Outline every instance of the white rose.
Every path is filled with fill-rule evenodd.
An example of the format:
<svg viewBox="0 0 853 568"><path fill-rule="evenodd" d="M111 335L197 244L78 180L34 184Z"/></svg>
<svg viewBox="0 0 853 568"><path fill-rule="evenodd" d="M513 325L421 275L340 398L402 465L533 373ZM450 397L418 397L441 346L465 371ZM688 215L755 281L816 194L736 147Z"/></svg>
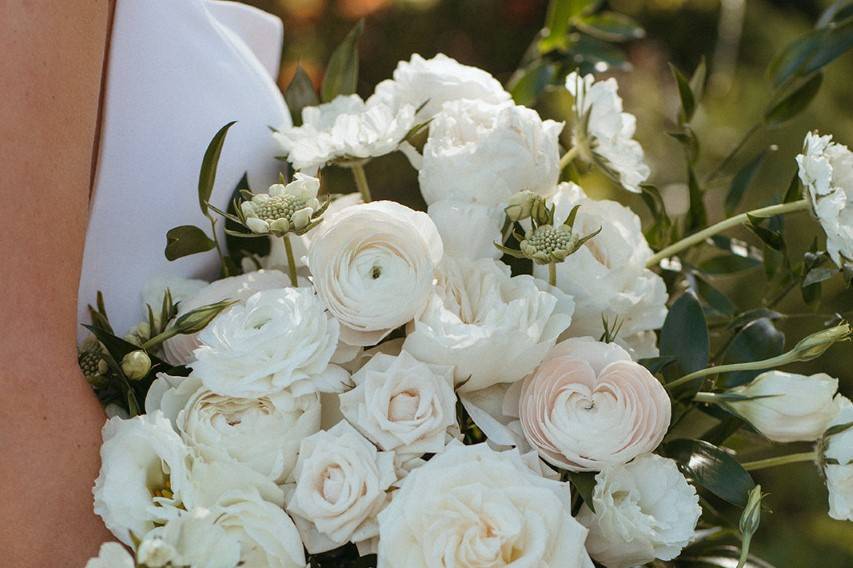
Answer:
<svg viewBox="0 0 853 568"><path fill-rule="evenodd" d="M442 265L436 290L427 308L414 323L413 330L406 338L403 348L420 360L429 363L454 366L456 382L462 384L460 391L475 391L499 383L510 383L521 379L536 367L570 324L574 306L571 298L541 281L526 275L511 277L509 267L490 258L474 261L447 258Z"/></svg>
<svg viewBox="0 0 853 568"><path fill-rule="evenodd" d="M738 414L743 417L768 439L778 442L813 441L820 438L837 412L837 404L833 399L838 389L838 380L823 373L808 376L773 370L762 373L750 383L730 389L729 393L751 397L750 400L725 402Z"/></svg>
<svg viewBox="0 0 853 568"><path fill-rule="evenodd" d="M135 563L133 558L129 552L120 544L112 542L108 542L101 545L98 556L92 558L86 563L85 568L135 568Z"/></svg>
<svg viewBox="0 0 853 568"><path fill-rule="evenodd" d="M419 109L415 120L422 123L438 113L445 102L462 99L474 99L493 104L497 104L509 101L511 97L494 77L484 70L475 67L464 65L440 53L430 59L425 59L417 54L413 54L409 61L400 61L393 73L393 78L380 82L369 102L381 101L396 109L407 105Z"/></svg>
<svg viewBox="0 0 853 568"><path fill-rule="evenodd" d="M816 133L808 133L805 139L803 153L796 157L799 168L799 176L806 190L807 196L811 200L812 208L827 236L827 250L833 260L839 268L853 266L853 153L844 145L832 142L832 135L820 136Z"/></svg>
<svg viewBox="0 0 853 568"><path fill-rule="evenodd" d="M448 429L456 425L456 398L453 388L453 367L422 363L403 350L397 357L379 353L351 377L356 385L354 389L340 395L340 405L343 415L370 440L383 450L394 450L398 453L438 453L444 448L448 437Z"/></svg>
<svg viewBox="0 0 853 568"><path fill-rule="evenodd" d="M233 300L242 303L255 293L262 290L284 288L290 286L290 281L285 273L276 270L260 271L222 279L205 286L196 293L183 300L178 307L178 317L195 309L225 300ZM198 334L176 335L163 343L163 350L166 360L174 365L188 365L193 359L193 351L199 347Z"/></svg>
<svg viewBox="0 0 853 568"><path fill-rule="evenodd" d="M308 551L313 554L334 549L348 542L360 544L376 537L378 530L376 515L386 503L388 489L396 480L394 465L394 452L380 452L347 422L342 421L329 430L320 432L303 440L294 476L297 481L289 497L287 509L294 517Z"/></svg>
<svg viewBox="0 0 853 568"><path fill-rule="evenodd" d="M352 345L374 345L395 329L407 323L423 310L432 291L435 267L443 255L441 239L432 220L427 215L390 201L378 201L345 209L321 225L322 232L313 239L309 252L309 263L317 292L332 315L341 322L341 340Z"/></svg>
<svg viewBox="0 0 853 568"><path fill-rule="evenodd" d="M379 533L378 568L451 566L462 568L513 566L547 566L553 568L593 567L584 547L585 530L572 516L569 485L544 478L530 469L517 451L497 453L485 444L470 446L454 443L407 477L389 505L379 516Z"/></svg>
<svg viewBox="0 0 853 568"><path fill-rule="evenodd" d="M178 566L191 566L195 568L232 568L238 565L240 558L240 542L233 534L229 534L220 526L216 524L217 513L205 508L196 508L168 521L165 525L155 528L147 534L137 548L137 560L140 564L150 568Z"/></svg>
<svg viewBox="0 0 853 568"><path fill-rule="evenodd" d="M596 83L591 73L581 78L576 71L567 76L565 84L567 89L575 98L573 105L576 117L573 139L585 160L597 162L608 173L619 181L625 189L637 193L641 192L640 185L650 176L650 168L645 164L643 149L633 138L636 128L636 118L631 114L622 112L622 101L618 94L618 85L614 77ZM588 113L588 120L582 120Z"/></svg>
<svg viewBox="0 0 853 568"><path fill-rule="evenodd" d="M573 471L597 471L608 465L624 463L657 447L666 433L671 417L671 403L664 387L646 368L632 361L629 354L616 344L599 342L591 338L572 338L558 344L535 371L508 391L505 405L515 409L526 439L548 463Z"/></svg>
<svg viewBox="0 0 853 568"><path fill-rule="evenodd" d="M158 523L177 516L180 507L193 506L189 477L191 462L190 451L160 411L126 420L116 417L108 420L102 429L101 469L93 490L95 513L102 517L107 528L123 543L130 545L132 541L131 535L142 536Z"/></svg>
<svg viewBox="0 0 853 568"><path fill-rule="evenodd" d="M601 228L601 232L587 242L577 251L557 265L557 287L573 297L576 307L569 335L577 337L586 336L601 337L604 331L602 318L606 319L611 328L619 328L616 341L632 353L634 359L658 356L652 331L662 326L667 314L666 304L668 296L663 278L645 267L646 262L653 254L643 235L639 217L628 208L614 201L589 199L575 183L561 183L549 203L555 206L555 219L562 223L576 205L581 205L576 217L573 231L578 234L589 234ZM547 279L547 266L534 264L534 276Z"/></svg>
<svg viewBox="0 0 853 568"><path fill-rule="evenodd" d="M584 505L577 519L590 529L586 544L592 558L609 568L624 568L642 565L657 559L670 560L676 558L693 537L696 524L702 512L696 492L679 471L675 461L648 453L627 464L609 466L596 475L596 485L592 496L595 513Z"/></svg>
<svg viewBox="0 0 853 568"><path fill-rule="evenodd" d="M357 94L338 96L330 102L316 106L302 108L303 125L296 127L290 127L274 134L287 156L288 161L298 170L315 169L331 162L358 160L381 156L396 150L414 124L415 107L406 104L394 109L381 100L372 100L365 103Z"/></svg>
<svg viewBox="0 0 853 568"><path fill-rule="evenodd" d="M824 464L824 470L829 496L829 514L833 519L853 521L853 428L848 427L842 431L827 437L824 453L824 458L832 461ZM853 405L850 400L845 397L839 397L838 402L839 411L829 427L853 424Z"/></svg>
<svg viewBox="0 0 853 568"><path fill-rule="evenodd" d="M203 387L200 379L194 377L180 378L161 375L153 382L146 399L146 412L160 408L173 423L184 440L199 456L209 461L234 461L244 464L273 481L283 483L294 467L301 439L320 431L321 412L319 394L313 393L297 396L287 390L252 399L221 396Z"/></svg>
<svg viewBox="0 0 853 568"><path fill-rule="evenodd" d="M423 149L423 159L419 174L420 189L426 202L430 205L441 200L477 203L494 206L504 203L514 194L522 190L528 190L544 196L552 192L557 183L560 169L558 139L564 124L548 120L543 121L535 111L509 103L493 104L475 100L461 100L446 103L431 122L428 140Z"/></svg>
<svg viewBox="0 0 853 568"><path fill-rule="evenodd" d="M496 242L502 242L501 231L505 216L503 209L499 206L483 205L472 203L449 201L438 201L429 206L428 213L435 224L443 242L445 255L454 257L471 259L488 258L497 259L503 254L495 245Z"/></svg>
<svg viewBox="0 0 853 568"><path fill-rule="evenodd" d="M339 332L338 323L326 313L322 303L310 288L286 288L258 292L245 302L228 308L198 335L202 345L195 352L196 361L192 364L193 376L197 376L209 390L222 395L247 398L258 397L275 394L288 387L295 395L319 390L326 391L339 389L349 378L344 370L329 363L337 347Z"/></svg>

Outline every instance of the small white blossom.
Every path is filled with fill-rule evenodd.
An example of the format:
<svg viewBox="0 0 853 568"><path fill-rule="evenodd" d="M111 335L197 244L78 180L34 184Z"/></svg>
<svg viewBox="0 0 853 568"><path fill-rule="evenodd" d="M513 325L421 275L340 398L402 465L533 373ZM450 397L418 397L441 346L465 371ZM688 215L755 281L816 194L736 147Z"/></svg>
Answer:
<svg viewBox="0 0 853 568"><path fill-rule="evenodd" d="M321 184L317 178L297 172L291 182L286 185L278 184L270 186L268 193L255 193L249 201L244 201L241 205L242 212L246 219L246 225L255 233L264 234L271 233L280 236L292 231L301 231L309 225L315 212L321 207L317 195Z"/></svg>

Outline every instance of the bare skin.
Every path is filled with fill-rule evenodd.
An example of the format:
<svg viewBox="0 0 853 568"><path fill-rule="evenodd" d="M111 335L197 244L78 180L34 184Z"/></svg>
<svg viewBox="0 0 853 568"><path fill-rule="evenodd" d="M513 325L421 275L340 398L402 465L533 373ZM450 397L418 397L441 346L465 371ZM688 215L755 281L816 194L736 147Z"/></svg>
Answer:
<svg viewBox="0 0 853 568"><path fill-rule="evenodd" d="M99 432L105 418L98 403L76 366L76 299L86 225L102 74L111 7L106 0L59 2L43 0L0 0L0 172L0 205L2 261L0 273L0 312L4 326L0 338L0 480L0 564L21 568L70 566L80 568L110 536L92 510L91 486L99 468Z"/></svg>

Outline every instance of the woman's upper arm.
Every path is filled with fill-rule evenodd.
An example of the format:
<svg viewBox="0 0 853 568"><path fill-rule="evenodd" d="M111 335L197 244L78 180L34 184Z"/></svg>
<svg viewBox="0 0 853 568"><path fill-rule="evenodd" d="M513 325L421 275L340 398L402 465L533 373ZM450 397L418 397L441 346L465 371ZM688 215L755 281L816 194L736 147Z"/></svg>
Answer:
<svg viewBox="0 0 853 568"><path fill-rule="evenodd" d="M76 299L86 223L102 73L111 9L107 1L65 2L5 0L0 7L0 158L3 174L0 183L2 266L0 273L0 313L4 326L0 341L0 477L8 481L0 486L0 546L6 566L82 566L106 534L92 512L90 487L98 469L99 429L104 419L98 404L76 367Z"/></svg>

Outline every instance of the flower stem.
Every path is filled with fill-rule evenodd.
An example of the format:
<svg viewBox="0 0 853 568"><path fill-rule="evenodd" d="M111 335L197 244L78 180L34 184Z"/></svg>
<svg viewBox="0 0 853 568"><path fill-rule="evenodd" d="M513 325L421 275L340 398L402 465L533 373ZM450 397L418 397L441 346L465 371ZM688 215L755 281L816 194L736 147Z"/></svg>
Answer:
<svg viewBox="0 0 853 568"><path fill-rule="evenodd" d="M549 285L556 286L557 282L556 262L552 262L548 264Z"/></svg>
<svg viewBox="0 0 853 568"><path fill-rule="evenodd" d="M361 194L363 202L368 203L372 201L369 187L365 171L363 165L360 163L354 163L351 168L357 188Z"/></svg>
<svg viewBox="0 0 853 568"><path fill-rule="evenodd" d="M672 256L694 245L702 242L710 237L733 227L749 222L749 216L764 218L789 213L808 210L810 205L808 200L803 199L794 202L770 206L749 211L721 221L687 237L665 248L650 258L646 264L648 268L658 265L661 260Z"/></svg>
<svg viewBox="0 0 853 568"><path fill-rule="evenodd" d="M701 403L705 403L712 404L718 402L719 398L716 393L706 392L699 392L694 396L693 401Z"/></svg>
<svg viewBox="0 0 853 568"><path fill-rule="evenodd" d="M779 456L750 462L746 462L741 464L744 469L748 471L753 471L783 465L794 463L814 461L818 458L815 450L809 452L805 452Z"/></svg>
<svg viewBox="0 0 853 568"><path fill-rule="evenodd" d="M566 167L578 156L579 150L577 146L575 146L568 150L561 158L559 164L561 172Z"/></svg>
<svg viewBox="0 0 853 568"><path fill-rule="evenodd" d="M768 359L743 363L736 363L713 366L693 372L671 382L666 384L665 387L670 390L698 378L728 372L762 370L787 364L796 361L792 351ZM701 394L712 394L710 393L698 393Z"/></svg>
<svg viewBox="0 0 853 568"><path fill-rule="evenodd" d="M282 235L288 264L288 273L291 284L294 287L298 287L296 264L290 239L288 234Z"/></svg>
<svg viewBox="0 0 853 568"><path fill-rule="evenodd" d="M745 566L749 556L749 550L750 550L752 534L744 534L742 540L741 546L741 550L738 563L736 568L742 568Z"/></svg>

